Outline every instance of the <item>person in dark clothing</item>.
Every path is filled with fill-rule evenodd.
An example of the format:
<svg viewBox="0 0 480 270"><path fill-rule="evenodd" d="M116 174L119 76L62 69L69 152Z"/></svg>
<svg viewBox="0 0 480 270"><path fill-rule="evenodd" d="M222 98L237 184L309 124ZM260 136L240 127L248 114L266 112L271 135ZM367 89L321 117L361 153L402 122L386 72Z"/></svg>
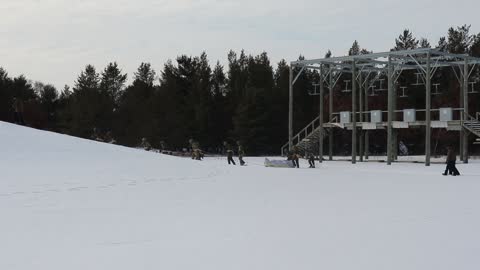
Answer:
<svg viewBox="0 0 480 270"><path fill-rule="evenodd" d="M445 176L449 174L455 176L461 175L456 167L456 155L452 147L448 146L447 149L448 150L447 155L446 163L447 165L444 173L442 174L445 175Z"/></svg>
<svg viewBox="0 0 480 270"><path fill-rule="evenodd" d="M294 167L299 168L299 160L300 156L299 151L297 146L294 146L293 149L291 159L292 157L292 160Z"/></svg>
<svg viewBox="0 0 480 270"><path fill-rule="evenodd" d="M308 161L310 166L309 168L315 168L315 158L313 154L311 152L308 157Z"/></svg>
<svg viewBox="0 0 480 270"><path fill-rule="evenodd" d="M245 160L244 162L243 158L245 154L245 150L244 152L243 147L239 141L237 142L238 148L238 154L241 167L242 166L246 165L245 164Z"/></svg>
<svg viewBox="0 0 480 270"><path fill-rule="evenodd" d="M21 125L25 125L24 118L23 119L24 106L23 101L17 98L14 98L12 107L14 112L14 122L17 124Z"/></svg>
<svg viewBox="0 0 480 270"><path fill-rule="evenodd" d="M231 164L236 165L235 161L233 159L233 155L234 153L231 146L226 142L224 142L224 144L226 151L228 163L229 165Z"/></svg>

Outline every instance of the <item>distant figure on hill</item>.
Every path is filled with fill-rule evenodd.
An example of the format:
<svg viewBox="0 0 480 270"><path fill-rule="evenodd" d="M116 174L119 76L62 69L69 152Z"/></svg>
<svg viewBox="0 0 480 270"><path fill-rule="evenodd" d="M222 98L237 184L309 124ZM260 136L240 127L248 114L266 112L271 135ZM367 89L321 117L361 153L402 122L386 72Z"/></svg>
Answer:
<svg viewBox="0 0 480 270"><path fill-rule="evenodd" d="M192 139L190 139L189 142L191 150L191 155L192 159L199 160L201 160L203 155L200 149L199 143L196 141Z"/></svg>
<svg viewBox="0 0 480 270"><path fill-rule="evenodd" d="M97 128L93 128L93 132L91 136L91 139L96 141L103 142L104 142L104 141L101 136L100 133L99 133Z"/></svg>
<svg viewBox="0 0 480 270"><path fill-rule="evenodd" d="M141 142L140 147L147 151L150 151L151 150L151 146L150 144L145 137L143 137Z"/></svg>
<svg viewBox="0 0 480 270"><path fill-rule="evenodd" d="M167 149L165 141L161 140L159 146L160 144L160 153L162 153L162 152L167 150L166 147Z"/></svg>
<svg viewBox="0 0 480 270"><path fill-rule="evenodd" d="M114 139L111 131L108 131L105 136L105 142L106 142L110 144L116 144L116 140Z"/></svg>
<svg viewBox="0 0 480 270"><path fill-rule="evenodd" d="M234 150L233 152L231 145L226 142L224 142L225 150L226 148L227 160L229 165L231 164L236 165L235 161L233 159Z"/></svg>
<svg viewBox="0 0 480 270"><path fill-rule="evenodd" d="M24 112L24 104L22 100L18 98L14 98L13 101L12 107L14 112L14 122L17 124L21 125L25 125L23 114Z"/></svg>
<svg viewBox="0 0 480 270"><path fill-rule="evenodd" d="M456 167L456 154L451 146L448 146L447 149L447 156L446 163L447 165L444 173L442 174L445 175L445 176L450 174L451 175L456 176L461 175Z"/></svg>
<svg viewBox="0 0 480 270"><path fill-rule="evenodd" d="M245 154L245 152L242 145L241 145L240 141L237 141L238 149L238 153L240 165L243 166L245 165L245 160L244 162L243 158Z"/></svg>

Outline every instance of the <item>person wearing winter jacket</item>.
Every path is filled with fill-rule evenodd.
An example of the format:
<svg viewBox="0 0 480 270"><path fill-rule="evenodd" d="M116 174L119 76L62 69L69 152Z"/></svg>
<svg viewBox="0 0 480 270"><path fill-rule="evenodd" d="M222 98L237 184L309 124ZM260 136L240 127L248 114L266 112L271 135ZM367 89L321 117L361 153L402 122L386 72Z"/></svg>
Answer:
<svg viewBox="0 0 480 270"><path fill-rule="evenodd" d="M456 167L456 154L451 146L448 146L447 149L447 156L446 163L447 165L444 173L442 174L445 175L445 176L449 174L455 176L461 175Z"/></svg>
<svg viewBox="0 0 480 270"><path fill-rule="evenodd" d="M224 142L225 150L226 148L227 160L229 165L231 164L236 165L235 161L233 160L234 150L233 152L231 145L226 142Z"/></svg>

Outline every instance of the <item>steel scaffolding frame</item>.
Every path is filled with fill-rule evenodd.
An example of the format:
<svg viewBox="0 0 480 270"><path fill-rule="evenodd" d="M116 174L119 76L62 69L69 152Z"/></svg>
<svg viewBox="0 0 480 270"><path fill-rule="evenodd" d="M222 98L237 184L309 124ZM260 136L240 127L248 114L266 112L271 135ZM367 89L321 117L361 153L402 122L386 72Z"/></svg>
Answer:
<svg viewBox="0 0 480 270"><path fill-rule="evenodd" d="M388 86L388 113L387 136L387 164L391 165L398 155L396 150L397 134L392 125L395 120L396 102L396 89L395 85L404 70L416 70L425 85L426 95L425 111L426 115L425 156L425 165L430 167L431 151L431 85L431 80L438 69L444 67L451 67L461 86L460 101L460 107L463 111L461 118L462 123L470 118L468 103L468 92L469 79L476 65L480 63L480 59L464 54L453 54L430 48L419 49L396 51L358 55L306 60L292 61L290 65L289 88L289 138L288 147L292 151L293 143L293 86L303 72L310 69L318 70L320 78L320 104L319 151L320 163L323 159L324 115L323 108L324 82L329 90L329 122L333 121L334 117L333 106L333 91L341 75L345 73L351 74L352 78L352 151L352 163L356 164L357 158L357 90L360 90L360 101L359 108L360 122L363 122L363 107L368 112L368 91L382 75L387 76ZM460 145L460 155L464 163L468 163L468 139L469 133L462 124ZM360 140L364 140L365 146L360 148L360 161L363 161L363 156L368 157L368 131L361 131ZM333 152L333 136L331 131L329 138L329 160L332 160ZM372 81L368 79L372 74L376 75ZM300 68L294 79L294 70Z"/></svg>

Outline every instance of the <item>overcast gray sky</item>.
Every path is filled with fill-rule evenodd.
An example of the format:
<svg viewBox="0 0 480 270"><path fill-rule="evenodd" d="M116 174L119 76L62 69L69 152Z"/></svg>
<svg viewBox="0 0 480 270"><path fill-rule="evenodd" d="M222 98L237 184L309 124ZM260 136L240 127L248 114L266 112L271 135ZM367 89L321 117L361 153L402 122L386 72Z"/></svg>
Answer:
<svg viewBox="0 0 480 270"><path fill-rule="evenodd" d="M224 65L229 49L240 51L243 47L248 53L256 54L267 50L274 65L281 59L294 60L301 54L309 58L322 57L328 48L336 55L344 55L356 38L361 46L374 51L385 51L393 47L394 40L405 27L411 29L417 37L427 37L433 45L452 26L471 24L473 32L479 32L480 1L472 0L399 0L395 1L355 0L236 0L83 0L78 1L56 0L0 0L0 66L5 67L12 77L23 73L30 79L53 84L60 88L65 84L72 86L76 78L86 64L94 64L99 71L112 61L117 61L123 70L131 76L141 62L151 62L158 74L168 59L175 59L179 54L197 55L206 50L212 65L219 59Z"/></svg>

